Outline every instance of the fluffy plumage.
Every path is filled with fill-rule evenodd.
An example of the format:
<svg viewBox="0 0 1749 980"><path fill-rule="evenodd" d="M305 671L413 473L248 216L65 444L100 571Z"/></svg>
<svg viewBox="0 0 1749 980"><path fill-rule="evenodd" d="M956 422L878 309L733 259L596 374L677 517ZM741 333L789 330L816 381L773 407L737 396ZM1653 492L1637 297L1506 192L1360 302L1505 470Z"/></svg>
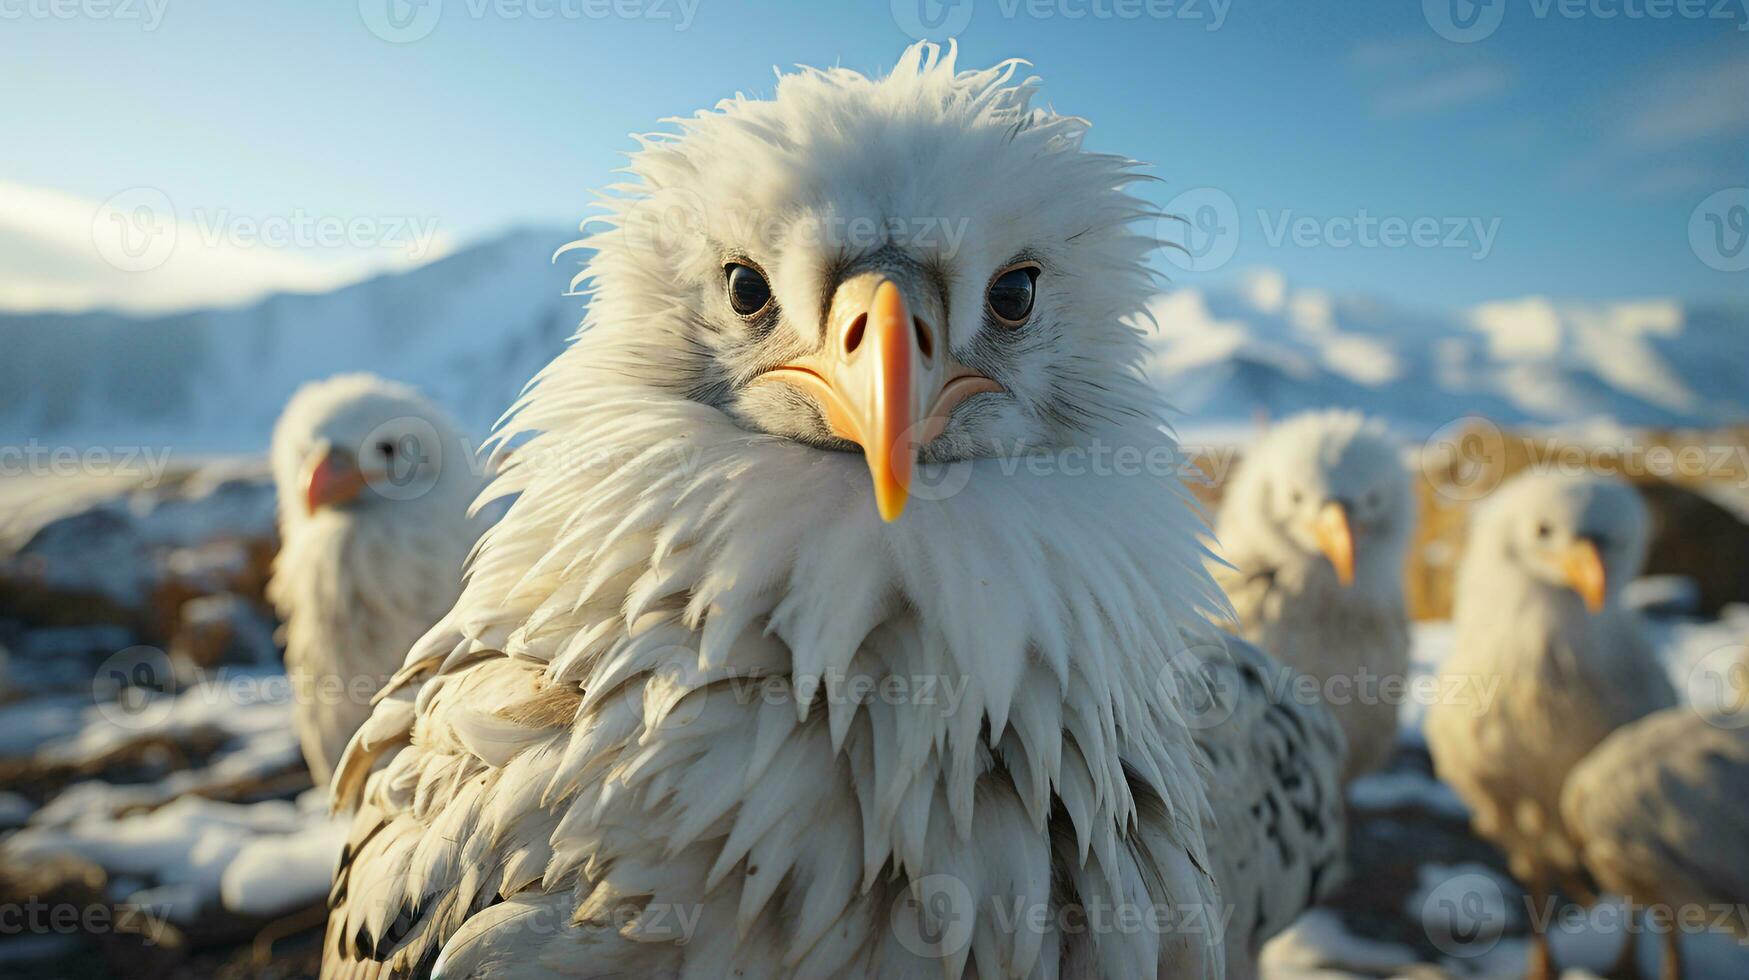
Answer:
<svg viewBox="0 0 1749 980"><path fill-rule="evenodd" d="M1562 796L1562 814L1584 864L1604 889L1646 906L1713 910L1709 921L1720 918L1716 910L1749 907L1749 808L1744 807L1743 788L1749 786L1749 731L1737 726L1739 719L1711 717L1685 707L1667 709L1625 726L1608 737L1569 775ZM1666 932L1664 977L1675 979L1681 972L1675 929ZM1741 938L1747 938L1742 915L1728 915L1722 921Z"/></svg>
<svg viewBox="0 0 1749 980"><path fill-rule="evenodd" d="M1574 767L1616 728L1674 704L1676 695L1634 612L1621 606L1619 592L1642 569L1647 547L1647 513L1635 490L1611 478L1529 473L1505 483L1477 516L1457 578L1454 651L1442 668L1446 691L1465 691L1465 696L1435 703L1427 713L1426 734L1437 772L1469 805L1475 830L1505 850L1513 871L1540 900L1558 883L1584 895L1577 849L1559 808L1563 786Z"/></svg>
<svg viewBox="0 0 1749 980"><path fill-rule="evenodd" d="M334 888L324 975L438 974L475 977L722 976L1221 976L1223 935L1205 828L1214 821L1200 753L1182 711L1200 676L1180 631L1225 608L1206 572L1192 505L1177 481L1055 467L1050 451L1102 443L1174 453L1131 326L1150 290L1130 162L1081 150L1082 121L1034 109L1013 64L960 74L951 54L920 44L881 80L838 69L785 75L772 101L731 100L646 143L592 246L589 314L574 344L540 375L502 434L526 439L492 487L519 498L483 540L456 608L417 647L335 776L336 799L358 813ZM819 346L837 286L871 270L904 282L945 353L1001 384L960 404L924 455L903 519L882 523L866 465L801 391L756 382L759 372ZM985 284L1019 253L1041 264L1037 305L1024 328L999 330L983 315ZM775 297L765 316L737 319L723 293L726 262L764 269ZM1116 907L1149 917L1141 928L1075 927ZM831 237L850 219L886 229L872 244ZM924 215L962 230L960 241L918 234ZM649 235L652 213L681 239Z"/></svg>
<svg viewBox="0 0 1749 980"><path fill-rule="evenodd" d="M1208 694L1189 715L1196 741L1209 761L1208 789L1213 822L1205 827L1228 922L1225 977L1235 980L1256 977L1259 948L1342 881L1345 831L1339 768L1345 756L1344 736L1336 716L1319 700L1298 701L1282 692L1295 690L1293 671L1237 637L1191 637L1191 652L1201 661Z"/></svg>
<svg viewBox="0 0 1749 980"><path fill-rule="evenodd" d="M288 403L275 427L270 458L278 497L281 544L268 592L283 621L287 669L294 686L294 718L310 769L319 784L326 781L351 735L370 716L372 696L398 668L412 644L450 608L460 591L462 564L479 531L467 514L469 500L483 485L468 446L449 417L410 387L365 374L346 374L303 386Z"/></svg>
<svg viewBox="0 0 1749 980"><path fill-rule="evenodd" d="M1272 428L1245 460L1222 501L1216 528L1224 564L1214 571L1236 610L1240 633L1287 664L1319 680L1344 731L1349 753L1343 776L1345 781L1375 769L1387 759L1396 741L1399 705L1380 695L1380 679L1407 677L1410 638L1403 591L1404 562L1414 521L1414 503L1399 449L1380 425L1355 412L1337 410L1299 415ZM1329 534L1347 535L1351 581L1344 583L1330 552ZM1341 511L1343 528L1333 530L1320 525L1333 519L1333 509Z"/></svg>

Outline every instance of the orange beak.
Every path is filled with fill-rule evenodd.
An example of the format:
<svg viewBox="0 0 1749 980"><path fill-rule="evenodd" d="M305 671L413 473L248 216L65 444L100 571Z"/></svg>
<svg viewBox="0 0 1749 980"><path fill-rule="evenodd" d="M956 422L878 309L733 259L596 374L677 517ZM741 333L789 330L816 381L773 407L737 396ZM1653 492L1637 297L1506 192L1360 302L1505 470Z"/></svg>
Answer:
<svg viewBox="0 0 1749 980"><path fill-rule="evenodd" d="M320 454L305 476L305 493L307 513L313 514L320 508L342 505L356 498L366 486L366 476L349 453L335 449L327 449Z"/></svg>
<svg viewBox="0 0 1749 980"><path fill-rule="evenodd" d="M1355 553L1353 536L1347 510L1341 502L1331 501L1322 507L1314 525L1314 532L1319 549L1327 558L1335 570L1340 584L1346 587L1353 584Z"/></svg>
<svg viewBox="0 0 1749 980"><path fill-rule="evenodd" d="M1607 575L1601 556L1595 543L1586 539L1580 539L1567 549L1562 558L1562 569L1568 584L1583 600L1588 611L1595 614L1603 609L1607 592Z"/></svg>
<svg viewBox="0 0 1749 980"><path fill-rule="evenodd" d="M884 521L897 521L908 502L913 472L920 449L944 431L953 408L976 393L1003 390L994 381L952 362L939 335L925 320L914 315L902 289L884 274L874 273L848 278L837 289L828 315L825 347L812 356L767 372L758 379L789 383L816 398L834 435L861 446L871 475L877 510Z"/></svg>

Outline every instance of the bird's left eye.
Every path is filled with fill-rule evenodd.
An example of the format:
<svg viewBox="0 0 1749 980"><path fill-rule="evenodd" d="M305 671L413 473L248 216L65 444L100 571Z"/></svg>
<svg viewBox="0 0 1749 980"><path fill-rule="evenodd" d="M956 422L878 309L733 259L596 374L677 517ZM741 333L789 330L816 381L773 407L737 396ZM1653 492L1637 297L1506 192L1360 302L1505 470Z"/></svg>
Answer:
<svg viewBox="0 0 1749 980"><path fill-rule="evenodd" d="M742 316L751 316L762 311L771 300L771 292L769 284L763 275L749 266L737 263L731 263L725 267L730 304L736 313Z"/></svg>
<svg viewBox="0 0 1749 980"><path fill-rule="evenodd" d="M1026 320L1033 308L1037 281L1040 270L1036 264L1025 264L1007 269L999 273L992 282L987 292L987 303L991 312L1002 325L1011 327L1018 326Z"/></svg>

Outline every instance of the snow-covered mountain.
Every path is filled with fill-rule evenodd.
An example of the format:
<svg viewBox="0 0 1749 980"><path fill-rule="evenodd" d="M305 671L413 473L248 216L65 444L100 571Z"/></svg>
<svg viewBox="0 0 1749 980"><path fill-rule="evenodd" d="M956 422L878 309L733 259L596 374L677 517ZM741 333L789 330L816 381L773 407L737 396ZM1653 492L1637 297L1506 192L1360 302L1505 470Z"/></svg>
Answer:
<svg viewBox="0 0 1749 980"><path fill-rule="evenodd" d="M571 252L553 262L554 251L575 236L566 231L528 230L466 248L430 265L314 295L278 294L249 306L144 318L113 313L0 315L0 443L174 445L187 451L256 450L264 446L274 418L297 384L339 371L365 369L421 385L482 434L581 321L584 300L565 294L579 259ZM1292 287L1274 272L1253 272L1224 287L1180 290L1160 296L1152 308L1159 325L1154 371L1188 427L1240 425L1314 406L1347 405L1386 416L1406 431L1427 431L1466 415L1484 415L1506 424L1563 424L1602 419L1630 426L1711 425L1749 421L1749 309L1691 308L1671 300L1575 305L1531 297L1449 313L1405 310L1374 300Z"/></svg>
<svg viewBox="0 0 1749 980"><path fill-rule="evenodd" d="M1219 289L1181 290L1161 296L1151 307L1160 329L1153 371L1188 425L1245 421L1328 405L1353 406L1389 418L1404 430L1426 432L1465 416L1483 415L1503 424L1559 425L1602 420L1626 426L1712 426L1749 420L1749 308L1691 308L1673 300L1608 303L1561 303L1538 297L1487 304L1449 314L1403 310L1365 297L1338 297L1318 290L1293 288L1277 273L1259 270Z"/></svg>
<svg viewBox="0 0 1749 980"><path fill-rule="evenodd" d="M482 436L534 373L558 351L582 319L583 299L565 294L579 262L573 252L554 260L554 251L577 236L562 229L518 231L409 271L384 275L326 293L274 295L247 306L147 317L110 313L0 315L0 445L33 439L78 444L165 444L189 451L253 451L265 446L274 420L291 393L303 382L344 370L367 370L418 385L431 392Z"/></svg>

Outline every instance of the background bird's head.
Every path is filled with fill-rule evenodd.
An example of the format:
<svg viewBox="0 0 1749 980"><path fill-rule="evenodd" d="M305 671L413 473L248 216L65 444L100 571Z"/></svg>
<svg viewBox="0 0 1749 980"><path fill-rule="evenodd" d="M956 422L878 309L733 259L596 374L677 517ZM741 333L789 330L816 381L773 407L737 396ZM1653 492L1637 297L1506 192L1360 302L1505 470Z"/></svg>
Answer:
<svg viewBox="0 0 1749 980"><path fill-rule="evenodd" d="M678 133L645 137L601 231L582 243L597 250L583 275L593 299L585 333L612 332L589 351L596 365L625 381L669 391L720 410L745 429L867 459L880 512L890 520L903 508L914 463L1038 451L1083 441L1098 425L1159 411L1136 370L1142 348L1129 319L1140 315L1153 284L1144 259L1156 242L1132 227L1149 209L1123 188L1139 178L1131 160L1082 150L1086 122L1029 106L1036 84L1017 77L1018 61L981 71L956 72L954 51L923 44L908 49L888 76L874 79L843 69L785 74L769 101L737 97L677 123Z"/></svg>
<svg viewBox="0 0 1749 980"><path fill-rule="evenodd" d="M271 459L283 528L289 529L320 520L346 522L367 516L374 520L428 521L437 513L459 520L482 481L475 473L472 450L448 415L407 385L364 373L340 375L303 386L293 395L276 424L271 444Z"/></svg>
<svg viewBox="0 0 1749 980"><path fill-rule="evenodd" d="M1532 472L1519 475L1503 485L1479 512L1465 560L1466 579L1496 579L1515 572L1559 594L1573 596L1592 613L1602 611L1643 568L1648 545L1648 512L1636 490L1614 478L1598 476L1569 476L1552 472Z"/></svg>
<svg viewBox="0 0 1749 980"><path fill-rule="evenodd" d="M1414 505L1400 449L1381 426L1356 412L1332 411L1299 415L1274 426L1247 457L1221 508L1219 536L1245 559L1276 567L1307 561L1327 561L1343 586L1362 580L1400 589L1402 564L1414 518Z"/></svg>

